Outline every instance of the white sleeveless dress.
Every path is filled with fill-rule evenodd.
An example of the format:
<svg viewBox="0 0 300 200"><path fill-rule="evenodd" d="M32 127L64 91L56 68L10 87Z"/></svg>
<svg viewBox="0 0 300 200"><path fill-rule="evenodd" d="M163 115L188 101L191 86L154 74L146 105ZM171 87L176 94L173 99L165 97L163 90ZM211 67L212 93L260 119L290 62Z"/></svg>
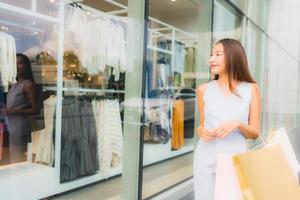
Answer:
<svg viewBox="0 0 300 200"><path fill-rule="evenodd" d="M224 138L206 142L201 139L199 139L195 152L193 168L195 200L214 200L214 195L215 175L217 154L232 154L245 152L246 148L246 140L239 129L235 129L231 134ZM249 108L251 97L251 88L250 83L242 82L237 86L236 91L242 97L239 97L234 94L227 96L224 95L220 87L216 81L210 81L203 95L204 107L204 127L208 130L215 129L222 123L234 120L239 120L248 125Z"/></svg>

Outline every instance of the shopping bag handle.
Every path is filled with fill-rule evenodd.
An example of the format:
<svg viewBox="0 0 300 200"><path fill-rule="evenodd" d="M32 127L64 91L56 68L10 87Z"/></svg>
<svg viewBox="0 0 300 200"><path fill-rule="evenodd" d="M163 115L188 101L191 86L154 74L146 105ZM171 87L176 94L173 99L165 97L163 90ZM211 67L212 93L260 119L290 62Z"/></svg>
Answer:
<svg viewBox="0 0 300 200"><path fill-rule="evenodd" d="M271 128L269 131L268 136L266 137L261 133L260 135L259 133L259 138L263 144L264 145L268 144L268 143L273 136L274 136L276 129L275 128Z"/></svg>

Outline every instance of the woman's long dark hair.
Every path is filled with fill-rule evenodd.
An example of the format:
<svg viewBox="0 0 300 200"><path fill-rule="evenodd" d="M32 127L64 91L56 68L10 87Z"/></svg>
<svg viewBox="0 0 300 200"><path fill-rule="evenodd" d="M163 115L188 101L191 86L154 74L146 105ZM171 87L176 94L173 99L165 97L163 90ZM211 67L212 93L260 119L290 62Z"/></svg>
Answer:
<svg viewBox="0 0 300 200"><path fill-rule="evenodd" d="M24 75L23 75L25 79L30 80L34 83L35 83L32 70L31 63L30 59L25 55L20 53L19 54L18 52L17 57L21 57L21 58L25 65ZM17 79L18 81L18 76Z"/></svg>
<svg viewBox="0 0 300 200"><path fill-rule="evenodd" d="M225 57L225 61L226 69L228 73L229 77L228 76L229 84L229 88L232 93L235 93L234 89L232 85L232 80L242 81L252 83L256 83L256 82L251 75L250 71L249 71L247 59L246 54L242 45L239 41L232 39L226 38L217 42L216 44L222 44L223 46ZM216 75L214 79L216 80L218 79L218 75Z"/></svg>

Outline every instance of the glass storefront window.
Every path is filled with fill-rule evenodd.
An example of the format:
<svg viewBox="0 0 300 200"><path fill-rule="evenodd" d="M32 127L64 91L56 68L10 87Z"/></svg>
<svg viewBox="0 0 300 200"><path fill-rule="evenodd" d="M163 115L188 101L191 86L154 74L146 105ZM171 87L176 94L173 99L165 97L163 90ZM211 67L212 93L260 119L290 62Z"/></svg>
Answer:
<svg viewBox="0 0 300 200"><path fill-rule="evenodd" d="M53 17L57 17L58 16L59 4L60 1L58 0L49 0L47 1L36 1L36 9L38 13L39 13Z"/></svg>
<svg viewBox="0 0 300 200"><path fill-rule="evenodd" d="M102 180L100 193L102 199L113 198L121 198L122 184L122 170L126 178L130 176L130 181L137 182L139 177L133 178L139 166L139 141L140 127L139 122L141 113L137 111L134 119L133 109L127 107L125 103L126 98L140 97L142 91L126 77L142 77L142 54L138 54L143 47L143 4L137 9L135 0L130 0L131 6L125 1L72 1L46 0L36 1L32 0L23 5L20 1L1 1L0 6L0 47L1 92L0 141L4 142L0 149L1 199L40 199ZM31 91L32 82L26 80L31 78L23 77L23 73L27 73L28 61L24 58L16 58L16 53L21 53L29 57L32 69L36 92ZM125 187L126 195L135 196L137 189L134 183ZM41 109L39 115L34 113L36 103ZM11 72L7 69L2 67L6 64L10 66ZM134 124L136 132L127 124ZM10 115L15 109L20 113ZM135 160L135 169L130 160ZM135 140L127 143L134 136ZM7 60L2 59L8 54ZM18 76L17 82L14 76Z"/></svg>
<svg viewBox="0 0 300 200"><path fill-rule="evenodd" d="M206 77L198 77L196 72L201 70L197 67L198 45L198 33L200 32L199 17L199 12L200 2L182 1L165 1L164 4L156 0L151 0L149 3L148 34L145 79L145 107L144 111L145 119L144 123L143 154L143 179L142 198L146 199L176 184L192 177L192 169L194 142L195 111L196 93L195 95L196 82L201 81L198 79L208 79L208 73Z"/></svg>
<svg viewBox="0 0 300 200"><path fill-rule="evenodd" d="M15 0L1 0L0 3L4 3L8 5L17 6L17 7L29 10L31 9L32 1L33 0L21 0L23 1Z"/></svg>
<svg viewBox="0 0 300 200"><path fill-rule="evenodd" d="M27 11L31 6L31 1L3 1L0 5L0 11L1 19L0 23L1 53L1 117L1 159L0 164L1 180L1 198L6 199L37 199L42 197L47 191L55 186L55 176L57 164L55 166L55 150L54 146L55 140L56 108L57 70L59 62L59 38L60 23L56 23L54 19L49 20L41 14L38 18ZM31 194L32 188L38 190ZM18 5L22 9L13 9ZM49 86L53 90L47 90Z"/></svg>
<svg viewBox="0 0 300 200"><path fill-rule="evenodd" d="M213 37L213 44L219 40L223 38L231 38L239 40L243 40L243 23L242 16L233 8L226 2L222 0L216 0L214 4L214 10Z"/></svg>

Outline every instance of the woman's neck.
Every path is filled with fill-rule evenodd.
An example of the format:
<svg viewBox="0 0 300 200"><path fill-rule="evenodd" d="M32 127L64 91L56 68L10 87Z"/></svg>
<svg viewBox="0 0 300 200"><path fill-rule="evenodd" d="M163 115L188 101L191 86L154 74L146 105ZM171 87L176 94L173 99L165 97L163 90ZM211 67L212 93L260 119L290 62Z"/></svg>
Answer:
<svg viewBox="0 0 300 200"><path fill-rule="evenodd" d="M225 88L229 88L229 79L228 74L220 74L218 79L218 83L221 87ZM235 79L234 81L232 78L231 83L234 89L240 82L236 80Z"/></svg>
<svg viewBox="0 0 300 200"><path fill-rule="evenodd" d="M219 74L219 77L217 81L218 81L218 82L221 87L228 87L229 85L229 81L228 74Z"/></svg>
<svg viewBox="0 0 300 200"><path fill-rule="evenodd" d="M24 77L18 77L18 82L26 80Z"/></svg>

